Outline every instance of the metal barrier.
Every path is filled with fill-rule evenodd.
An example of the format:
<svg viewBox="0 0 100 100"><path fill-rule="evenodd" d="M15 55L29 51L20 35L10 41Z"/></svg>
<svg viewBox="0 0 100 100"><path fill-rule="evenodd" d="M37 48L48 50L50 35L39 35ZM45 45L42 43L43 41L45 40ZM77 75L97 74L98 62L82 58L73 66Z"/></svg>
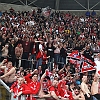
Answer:
<svg viewBox="0 0 100 100"><path fill-rule="evenodd" d="M8 87L0 78L0 84L4 86L6 90L8 90L9 93L10 91L9 85Z"/></svg>
<svg viewBox="0 0 100 100"><path fill-rule="evenodd" d="M0 100L11 100L10 96L11 94L10 93L10 89L0 78Z"/></svg>
<svg viewBox="0 0 100 100"><path fill-rule="evenodd" d="M33 67L35 63L36 65L37 60L35 58L35 60L28 58L30 59L19 59L19 63L20 63L23 61L28 61L29 64L27 65L31 66L28 68L32 69L36 69L34 68ZM48 59L48 61L47 65L49 70L51 71L54 66L54 57L52 61L49 60L51 59ZM64 63L59 61L57 64L60 65L58 64L63 65L64 65ZM7 59L11 58L10 59L13 57L8 56ZM66 63L68 59L67 58L66 56ZM0 56L0 58L2 57L4 56ZM6 59L6 58L5 57L5 59ZM31 64L30 65L30 63L31 63ZM20 65L21 65L22 64L20 64ZM22 65L22 67L23 67L23 66Z"/></svg>
<svg viewBox="0 0 100 100"><path fill-rule="evenodd" d="M26 95L22 95L19 97L14 98L14 93L12 93L11 94L10 89L0 78L0 85L1 83L0 90L0 100L26 100ZM35 100L48 100L50 98L39 98L39 96L37 95L32 96L37 99ZM50 100L54 100L51 96L50 99Z"/></svg>

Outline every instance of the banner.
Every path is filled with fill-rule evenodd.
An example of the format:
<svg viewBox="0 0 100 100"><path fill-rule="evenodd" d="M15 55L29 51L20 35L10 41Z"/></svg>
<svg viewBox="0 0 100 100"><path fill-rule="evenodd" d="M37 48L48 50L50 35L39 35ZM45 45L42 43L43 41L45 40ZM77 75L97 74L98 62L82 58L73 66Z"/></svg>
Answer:
<svg viewBox="0 0 100 100"><path fill-rule="evenodd" d="M97 69L93 66L87 63L88 62L83 62L81 70L81 74L82 73L89 71L95 70Z"/></svg>
<svg viewBox="0 0 100 100"><path fill-rule="evenodd" d="M80 56L78 50L74 50L73 52L68 55L69 61L70 63L74 64L78 63L76 62L79 61L81 57Z"/></svg>
<svg viewBox="0 0 100 100"><path fill-rule="evenodd" d="M50 16L51 12L51 8L49 6L45 8L42 8L42 12L43 16L47 17Z"/></svg>
<svg viewBox="0 0 100 100"><path fill-rule="evenodd" d="M82 66L81 64L82 69L81 67L81 73L83 73L89 71L95 70L97 69L93 66L96 66L96 63L87 58L82 55L81 54L82 63L81 61Z"/></svg>
<svg viewBox="0 0 100 100"><path fill-rule="evenodd" d="M69 61L70 63L74 64L76 68L79 68L81 73L83 73L89 71L95 70L97 69L93 66L96 66L96 63L87 58L78 52L78 50L74 50L73 52L68 55Z"/></svg>

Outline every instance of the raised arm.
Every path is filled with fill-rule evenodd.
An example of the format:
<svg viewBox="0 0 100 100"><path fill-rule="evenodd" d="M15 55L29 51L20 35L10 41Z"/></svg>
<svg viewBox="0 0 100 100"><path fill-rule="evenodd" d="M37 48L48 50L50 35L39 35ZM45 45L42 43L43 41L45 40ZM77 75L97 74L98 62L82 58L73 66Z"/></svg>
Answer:
<svg viewBox="0 0 100 100"><path fill-rule="evenodd" d="M4 78L10 75L15 72L15 68L13 67L10 71L1 76L0 78Z"/></svg>
<svg viewBox="0 0 100 100"><path fill-rule="evenodd" d="M7 61L7 59L4 59L0 64L0 69L5 69L6 66L4 66L4 63L8 62Z"/></svg>

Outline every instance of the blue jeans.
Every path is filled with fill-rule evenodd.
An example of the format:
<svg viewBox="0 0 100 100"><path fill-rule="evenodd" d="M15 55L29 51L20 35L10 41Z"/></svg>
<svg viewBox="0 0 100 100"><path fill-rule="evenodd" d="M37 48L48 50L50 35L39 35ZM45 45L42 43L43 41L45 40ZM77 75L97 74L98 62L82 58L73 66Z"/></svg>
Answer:
<svg viewBox="0 0 100 100"><path fill-rule="evenodd" d="M57 65L60 60L60 54L59 53L55 53L54 56L55 65L56 63Z"/></svg>
<svg viewBox="0 0 100 100"><path fill-rule="evenodd" d="M61 58L61 63L62 69L63 67L66 63L66 58L62 57Z"/></svg>
<svg viewBox="0 0 100 100"><path fill-rule="evenodd" d="M39 58L37 61L36 65L36 69L38 69L39 66L42 66L42 58Z"/></svg>
<svg viewBox="0 0 100 100"><path fill-rule="evenodd" d="M48 67L51 72L53 70L53 66L54 58L51 58L51 56L48 60Z"/></svg>
<svg viewBox="0 0 100 100"><path fill-rule="evenodd" d="M33 65L32 60L32 58L35 66L36 64L36 54L32 54L30 57L30 65L31 69L33 69Z"/></svg>

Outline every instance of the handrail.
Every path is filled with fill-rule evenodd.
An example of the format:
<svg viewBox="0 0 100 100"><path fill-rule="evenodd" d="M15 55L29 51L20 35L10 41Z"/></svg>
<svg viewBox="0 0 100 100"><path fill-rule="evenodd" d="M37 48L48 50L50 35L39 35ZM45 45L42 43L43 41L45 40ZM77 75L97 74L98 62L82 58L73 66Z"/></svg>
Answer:
<svg viewBox="0 0 100 100"><path fill-rule="evenodd" d="M3 85L6 90L10 93L11 93L11 99L12 100L19 100L18 97L16 99L13 97L14 95L15 94L10 92L10 90L9 86L7 86L0 78L0 84ZM41 100L39 99L45 100L49 100L45 98L41 98L37 95L35 95L33 97L38 99ZM21 97L22 99L20 100L25 100L25 95L21 95ZM51 96L51 98L52 98L52 97Z"/></svg>
<svg viewBox="0 0 100 100"><path fill-rule="evenodd" d="M10 91L9 85L8 87L0 78L0 84L4 86L6 90L8 90L9 93Z"/></svg>

